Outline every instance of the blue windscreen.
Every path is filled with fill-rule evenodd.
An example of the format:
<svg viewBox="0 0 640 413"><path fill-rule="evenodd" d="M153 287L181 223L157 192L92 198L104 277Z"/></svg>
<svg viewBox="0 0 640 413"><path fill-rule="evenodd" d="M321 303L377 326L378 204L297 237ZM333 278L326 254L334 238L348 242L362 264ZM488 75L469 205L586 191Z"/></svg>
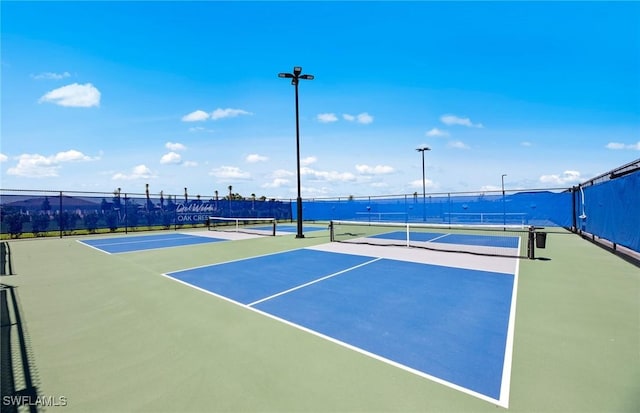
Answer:
<svg viewBox="0 0 640 413"><path fill-rule="evenodd" d="M575 211L578 229L608 240L636 251L640 253L640 170L633 173L593 185L581 187L576 193L576 204Z"/></svg>

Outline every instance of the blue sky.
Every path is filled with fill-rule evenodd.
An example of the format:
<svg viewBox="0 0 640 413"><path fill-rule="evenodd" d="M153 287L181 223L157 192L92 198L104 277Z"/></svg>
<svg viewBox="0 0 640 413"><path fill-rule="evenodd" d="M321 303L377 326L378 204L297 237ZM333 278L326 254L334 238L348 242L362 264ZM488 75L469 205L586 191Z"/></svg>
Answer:
<svg viewBox="0 0 640 413"><path fill-rule="evenodd" d="M1 2L1 188L34 189L143 193L147 182L152 193L190 194L211 197L215 190L225 193L231 184L235 193L288 199L296 196L296 174L294 87L276 75L299 66L316 79L299 83L303 198L404 194L422 191L422 158L416 148L427 144L432 150L425 153L427 193L501 189L501 175L505 173L505 189L568 187L640 157L640 2L194 2Z"/></svg>

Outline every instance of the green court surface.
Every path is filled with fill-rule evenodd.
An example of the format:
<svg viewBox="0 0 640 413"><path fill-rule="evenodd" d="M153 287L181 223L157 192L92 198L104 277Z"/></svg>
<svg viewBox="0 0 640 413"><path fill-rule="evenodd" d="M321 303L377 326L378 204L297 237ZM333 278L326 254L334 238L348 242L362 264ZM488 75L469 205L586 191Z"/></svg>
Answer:
<svg viewBox="0 0 640 413"><path fill-rule="evenodd" d="M77 237L9 241L13 275L1 275L3 411L94 412L490 412L505 410L516 412L640 412L640 269L573 234L549 233L546 248L537 251L537 260L520 259L509 405L506 409L372 358L335 343L162 276L173 271L281 251L327 243L329 235L325 230L309 232L305 239L296 239L293 234L110 255L82 244ZM38 394L41 406L8 406L6 394L31 394Z"/></svg>

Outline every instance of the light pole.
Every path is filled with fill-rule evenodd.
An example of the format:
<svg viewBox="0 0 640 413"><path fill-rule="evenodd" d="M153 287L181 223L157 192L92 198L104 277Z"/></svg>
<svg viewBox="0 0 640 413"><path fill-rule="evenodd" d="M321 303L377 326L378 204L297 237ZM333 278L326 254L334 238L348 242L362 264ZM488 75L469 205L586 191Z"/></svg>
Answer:
<svg viewBox="0 0 640 413"><path fill-rule="evenodd" d="M426 189L425 168L425 162L424 153L425 151L429 151L432 149L426 146L422 147L418 148L415 150L422 153L422 173L423 195L423 221L426 221Z"/></svg>
<svg viewBox="0 0 640 413"><path fill-rule="evenodd" d="M296 126L296 144L297 166L297 233L296 238L304 238L302 222L302 208L301 189L300 156L299 119L298 96L298 87L299 79L309 80L313 80L315 76L308 74L301 74L302 68L297 66L293 68L293 73L279 73L277 77L284 78L291 78L291 83L295 88L295 104Z"/></svg>
<svg viewBox="0 0 640 413"><path fill-rule="evenodd" d="M502 187L502 193L503 213L503 225L505 226L504 230L506 230L506 213L505 196L504 181L504 177L508 175L507 174L503 174L501 175Z"/></svg>

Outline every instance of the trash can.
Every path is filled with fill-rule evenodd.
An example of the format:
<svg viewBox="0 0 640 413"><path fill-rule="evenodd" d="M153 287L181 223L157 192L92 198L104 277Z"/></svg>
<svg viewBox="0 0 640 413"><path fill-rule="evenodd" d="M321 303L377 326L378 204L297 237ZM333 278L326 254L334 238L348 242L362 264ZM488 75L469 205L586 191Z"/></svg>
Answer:
<svg viewBox="0 0 640 413"><path fill-rule="evenodd" d="M536 248L539 248L544 249L546 246L546 239L547 233L543 232L536 232Z"/></svg>

